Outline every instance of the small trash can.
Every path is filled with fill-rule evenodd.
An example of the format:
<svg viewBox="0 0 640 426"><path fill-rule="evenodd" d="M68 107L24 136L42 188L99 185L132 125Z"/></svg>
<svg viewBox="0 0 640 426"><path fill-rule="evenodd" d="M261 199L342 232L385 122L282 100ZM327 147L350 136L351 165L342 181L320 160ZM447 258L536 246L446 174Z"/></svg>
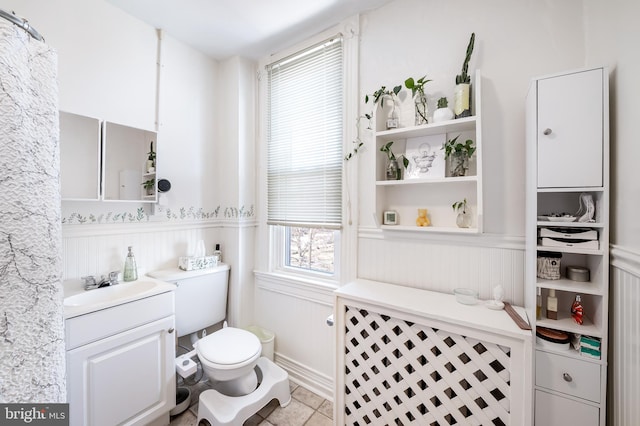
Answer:
<svg viewBox="0 0 640 426"><path fill-rule="evenodd" d="M274 333L270 331L254 325L251 325L245 328L249 331L258 337L261 343L262 347L261 356L267 357L270 361L274 361L274 341L275 337Z"/></svg>

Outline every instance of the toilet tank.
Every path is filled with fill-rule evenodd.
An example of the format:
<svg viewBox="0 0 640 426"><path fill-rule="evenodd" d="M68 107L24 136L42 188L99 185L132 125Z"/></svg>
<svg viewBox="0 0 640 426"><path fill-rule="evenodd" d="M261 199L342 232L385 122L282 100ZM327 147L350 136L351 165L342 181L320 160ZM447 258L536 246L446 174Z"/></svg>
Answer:
<svg viewBox="0 0 640 426"><path fill-rule="evenodd" d="M177 336L187 335L223 321L226 317L229 266L225 264L220 264L216 267L191 271L184 271L177 268L161 270L147 273L152 278L176 284L175 297L175 317Z"/></svg>

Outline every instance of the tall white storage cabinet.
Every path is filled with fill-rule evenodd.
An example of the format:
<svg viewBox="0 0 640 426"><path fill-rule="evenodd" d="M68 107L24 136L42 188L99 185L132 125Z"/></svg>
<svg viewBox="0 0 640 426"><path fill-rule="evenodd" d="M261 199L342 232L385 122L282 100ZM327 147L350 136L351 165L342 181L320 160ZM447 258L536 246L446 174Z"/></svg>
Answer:
<svg viewBox="0 0 640 426"><path fill-rule="evenodd" d="M606 68L594 68L533 79L527 98L526 279L526 307L535 330L548 329L563 332L578 342L582 339L582 351L537 337L534 344L534 425L545 426L573 424L590 425L604 425L606 404L609 255L609 162L608 73ZM595 210L592 221L579 221L581 200L593 199ZM580 326L571 316L571 306L577 295L581 297L584 310L584 322ZM560 276L538 271L538 262L556 262L561 255L559 270L556 265L550 272L559 272ZM554 292L557 299L557 319L548 319L548 299ZM540 314L536 319L537 294L542 300ZM600 345L598 358L592 351L594 343ZM576 275L568 274L569 270L582 272ZM588 278L584 275L585 267L588 271Z"/></svg>

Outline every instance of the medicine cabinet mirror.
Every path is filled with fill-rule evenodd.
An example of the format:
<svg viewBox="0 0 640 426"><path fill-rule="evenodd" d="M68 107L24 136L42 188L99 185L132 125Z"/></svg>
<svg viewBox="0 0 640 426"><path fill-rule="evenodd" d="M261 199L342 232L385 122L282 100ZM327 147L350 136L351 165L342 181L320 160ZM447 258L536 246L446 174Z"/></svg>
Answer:
<svg viewBox="0 0 640 426"><path fill-rule="evenodd" d="M100 123L97 119L61 111L59 117L60 139L60 163L61 195L63 200L98 200L100 196Z"/></svg>
<svg viewBox="0 0 640 426"><path fill-rule="evenodd" d="M113 123L72 113L60 111L60 143L61 195L63 200L80 201L102 200L107 201L152 202L157 201L156 159L158 133Z"/></svg>
<svg viewBox="0 0 640 426"><path fill-rule="evenodd" d="M103 168L102 172L103 190L103 201L125 201L152 202L156 200L157 188L155 165L155 157L152 163L148 162L149 152L156 152L157 133L104 121L103 126Z"/></svg>

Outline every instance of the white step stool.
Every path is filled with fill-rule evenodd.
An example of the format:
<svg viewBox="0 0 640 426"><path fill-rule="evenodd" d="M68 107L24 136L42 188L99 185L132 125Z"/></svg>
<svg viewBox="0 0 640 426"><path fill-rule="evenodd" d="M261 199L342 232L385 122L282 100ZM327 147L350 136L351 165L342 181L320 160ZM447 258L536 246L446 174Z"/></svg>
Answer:
<svg viewBox="0 0 640 426"><path fill-rule="evenodd" d="M199 398L197 426L204 420L203 425L211 424L213 426L235 426L243 423L273 399L277 399L281 407L286 407L291 401L288 373L265 357L260 357L257 362L257 368L261 371L262 379L258 387L250 394L238 397L232 397L224 395L214 389L207 390L201 393Z"/></svg>

